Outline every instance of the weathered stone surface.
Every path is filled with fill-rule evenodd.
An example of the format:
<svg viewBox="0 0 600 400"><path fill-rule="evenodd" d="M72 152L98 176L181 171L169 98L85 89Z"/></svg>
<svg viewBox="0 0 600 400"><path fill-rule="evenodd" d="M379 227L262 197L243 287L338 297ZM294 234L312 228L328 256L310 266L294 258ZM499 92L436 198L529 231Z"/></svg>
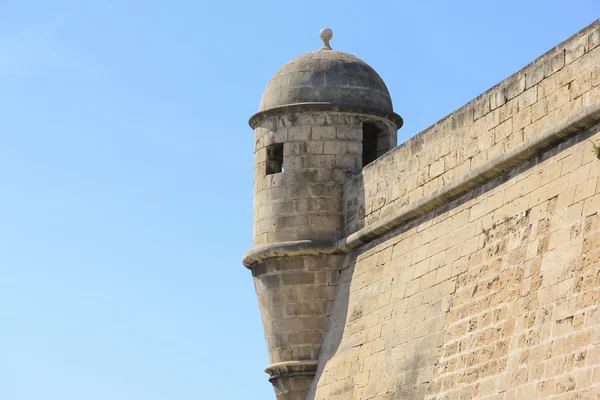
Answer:
<svg viewBox="0 0 600 400"><path fill-rule="evenodd" d="M600 158L592 150L600 141L600 21L597 21L446 118L390 151L396 136L387 135L383 144L386 153L361 170L361 124L372 116L341 112L310 112L264 119L255 129L255 249L247 254L245 264L252 269L272 365L268 368L278 399L568 399L590 399L600 397L600 195ZM279 176L264 176L264 147L284 142L285 172ZM377 121L395 133L393 122L383 117Z"/></svg>
<svg viewBox="0 0 600 400"><path fill-rule="evenodd" d="M322 49L317 51L298 56L287 63L271 78L264 92L259 109L260 111L281 106L300 103L325 102L351 104L357 104L392 111L392 103L387 87L379 75L365 62L349 54L333 50Z"/></svg>
<svg viewBox="0 0 600 400"><path fill-rule="evenodd" d="M255 170L254 245L261 246L273 243L304 239L327 238L338 238L344 233L344 208L343 191L347 172L359 172L362 165L362 126L364 121L374 121L384 128L379 151L382 155L393 147L396 141L396 127L392 122L371 116L334 112L323 112L317 113L329 122L324 126L315 112L299 113L297 117L290 121L280 117L263 120L255 132ZM283 145L282 173L267 174L267 148L279 143Z"/></svg>
<svg viewBox="0 0 600 400"><path fill-rule="evenodd" d="M586 40L600 34L599 22L591 25L538 59L514 75L490 89L480 96L396 148L367 167L353 178L363 182L365 195L357 199L362 203L351 208L365 210L364 214L346 216L352 222L346 226L346 234L356 231L366 225L372 224L401 206L427 196L452 180L487 163L491 159L509 151L533 136L600 100L600 87L597 79L594 86L592 77L600 74L600 46L590 50ZM514 97L507 96L508 101L494 109L490 109L490 102L512 86L522 88L514 92ZM397 197L386 197L386 189L381 186L382 180L393 184L402 195ZM562 60L563 66L565 49L571 49L574 57L566 67L557 68L557 57ZM461 126L451 123L460 116ZM546 75L540 79L540 70L546 68ZM385 197L383 201L378 200L375 207L373 202L381 196ZM467 115L474 115L472 120L464 120ZM521 81L526 82L527 87L521 86ZM349 197L347 201L355 201L355 198Z"/></svg>

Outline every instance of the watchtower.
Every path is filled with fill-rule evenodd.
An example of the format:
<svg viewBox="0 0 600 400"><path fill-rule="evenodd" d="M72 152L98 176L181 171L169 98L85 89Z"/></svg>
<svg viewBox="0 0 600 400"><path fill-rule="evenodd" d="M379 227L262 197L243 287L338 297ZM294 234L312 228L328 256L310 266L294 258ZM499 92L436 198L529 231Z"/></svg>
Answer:
<svg viewBox="0 0 600 400"><path fill-rule="evenodd" d="M321 49L298 56L281 67L268 83L257 113L250 118L250 125L255 133L254 166L254 248L244 255L244 264L252 271L271 363L266 369L279 400L304 399L317 369L320 348L344 255L336 243L344 236L344 183L346 174L359 172L362 168L396 146L398 129L402 126L402 118L394 112L389 92L381 77L365 62L349 54L333 50L328 43L333 35L331 29L324 29L319 33L323 43Z"/></svg>

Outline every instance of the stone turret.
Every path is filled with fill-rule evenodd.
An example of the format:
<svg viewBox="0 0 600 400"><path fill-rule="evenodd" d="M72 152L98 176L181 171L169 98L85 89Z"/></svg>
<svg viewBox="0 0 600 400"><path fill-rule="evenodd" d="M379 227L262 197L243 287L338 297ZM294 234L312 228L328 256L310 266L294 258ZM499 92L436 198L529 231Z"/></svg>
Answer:
<svg viewBox="0 0 600 400"><path fill-rule="evenodd" d="M330 29L323 29L320 34L323 44L320 50L304 54L289 61L271 78L262 97L258 112L249 119L255 134L254 170L254 247L244 255L244 264L252 271L271 362L266 369L279 400L304 399L313 379L329 311L344 256L336 244L344 233L343 187L346 174L355 172L396 146L396 133L402 124L402 118L393 111L391 98L384 82L370 66L352 55L332 50L329 44L333 34Z"/></svg>

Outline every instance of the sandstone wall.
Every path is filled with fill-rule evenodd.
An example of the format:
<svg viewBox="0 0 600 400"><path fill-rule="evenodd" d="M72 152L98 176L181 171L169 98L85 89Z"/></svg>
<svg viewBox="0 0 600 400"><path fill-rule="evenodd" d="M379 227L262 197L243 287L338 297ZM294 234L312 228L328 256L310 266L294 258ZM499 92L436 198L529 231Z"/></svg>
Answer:
<svg viewBox="0 0 600 400"><path fill-rule="evenodd" d="M494 159L548 127L573 114L600 99L600 72L598 68L600 57L600 20L596 22L554 48L524 68L379 159L346 183L346 233L350 233L381 219L403 206L413 203L430 194L444 185Z"/></svg>
<svg viewBox="0 0 600 400"><path fill-rule="evenodd" d="M506 172L496 171L497 177L399 226L392 231L354 249L346 256L319 359L319 368L309 397L321 399L570 399L600 398L600 161L592 151L592 143L600 143L600 125L594 124ZM346 234L362 231L439 192L474 170L489 168L494 173L494 160L545 133L600 102L600 24L598 20L533 63L383 157L346 182Z"/></svg>

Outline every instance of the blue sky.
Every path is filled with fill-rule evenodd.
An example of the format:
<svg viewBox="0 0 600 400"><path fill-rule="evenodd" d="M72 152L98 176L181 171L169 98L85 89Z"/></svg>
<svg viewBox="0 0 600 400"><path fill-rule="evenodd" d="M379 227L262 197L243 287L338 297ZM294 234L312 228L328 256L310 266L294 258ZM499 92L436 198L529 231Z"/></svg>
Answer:
<svg viewBox="0 0 600 400"><path fill-rule="evenodd" d="M275 398L263 368L269 363L250 274L241 264L241 254L252 246L252 135L246 121L257 109L262 92L270 76L291 57L319 48L318 30L326 26L334 29L333 48L356 55L372 65L387 83L397 111L406 120L398 139L406 140L517 70L600 16L598 0L558 0L418 2L384 1L162 1L54 1L0 0L0 398L9 400L258 399Z"/></svg>

